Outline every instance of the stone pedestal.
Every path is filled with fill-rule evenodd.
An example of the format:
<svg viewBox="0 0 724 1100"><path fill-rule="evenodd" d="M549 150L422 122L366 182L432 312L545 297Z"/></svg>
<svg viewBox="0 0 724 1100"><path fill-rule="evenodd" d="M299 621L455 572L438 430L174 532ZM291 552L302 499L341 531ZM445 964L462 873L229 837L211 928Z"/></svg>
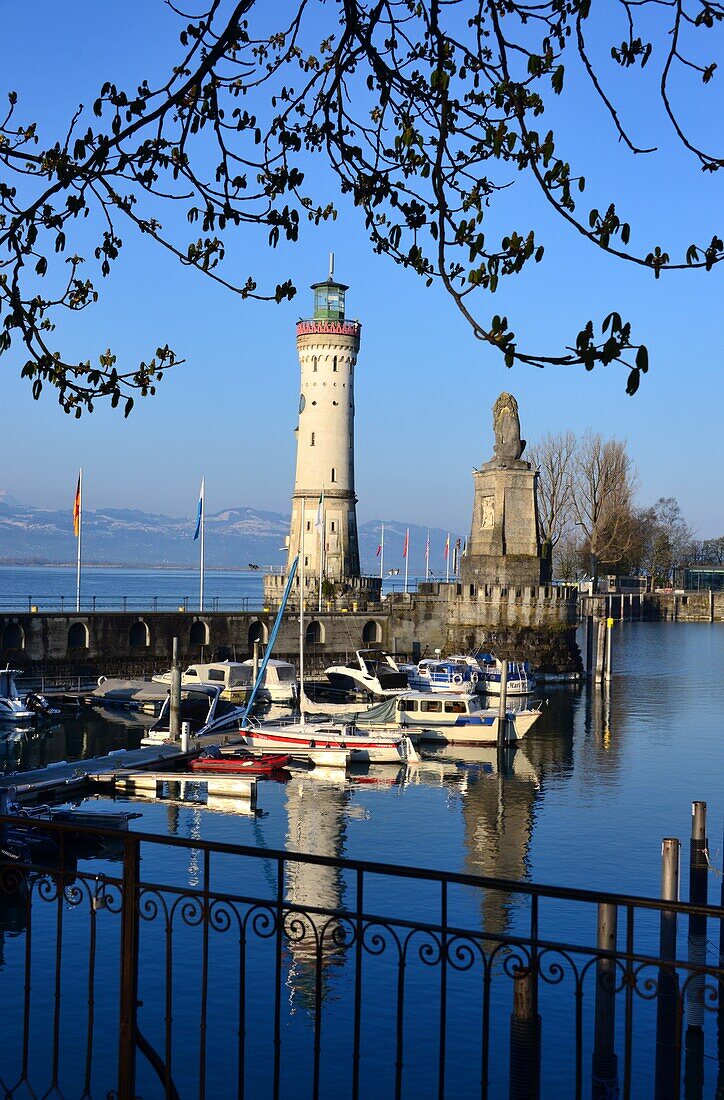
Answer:
<svg viewBox="0 0 724 1100"><path fill-rule="evenodd" d="M528 462L518 459L494 459L473 473L475 492L471 530L466 553L461 560L461 581L472 584L535 585L546 584L550 578L550 560L543 556L539 534L536 491L537 474Z"/></svg>

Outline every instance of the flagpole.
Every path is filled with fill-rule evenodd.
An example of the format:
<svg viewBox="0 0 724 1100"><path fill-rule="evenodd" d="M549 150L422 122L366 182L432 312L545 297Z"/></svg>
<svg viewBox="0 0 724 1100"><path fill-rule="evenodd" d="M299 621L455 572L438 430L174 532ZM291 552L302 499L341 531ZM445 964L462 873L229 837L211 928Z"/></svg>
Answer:
<svg viewBox="0 0 724 1100"><path fill-rule="evenodd" d="M446 582L450 583L449 582L450 576L450 533L448 532L446 544Z"/></svg>
<svg viewBox="0 0 724 1100"><path fill-rule="evenodd" d="M405 569L404 592L406 594L408 590L408 576L409 554L409 527L406 532L405 547Z"/></svg>
<svg viewBox="0 0 724 1100"><path fill-rule="evenodd" d="M429 575L429 528L427 534L426 548L425 565L425 579L427 582Z"/></svg>
<svg viewBox="0 0 724 1100"><path fill-rule="evenodd" d="M79 474L78 491L79 510L78 513L78 536L77 559L76 607L76 613L80 612L81 588L81 558L82 536L82 519L83 515L82 500L82 486L83 470L81 466Z"/></svg>
<svg viewBox="0 0 724 1100"><path fill-rule="evenodd" d="M380 556L380 579L383 579L384 573L384 523L382 523L381 526Z"/></svg>
<svg viewBox="0 0 724 1100"><path fill-rule="evenodd" d="M324 501L324 490L322 490L321 506L322 510L320 531L319 532L320 542L319 555L320 553L319 570L318 612L322 613L322 590L324 563L324 554L326 539L326 519Z"/></svg>
<svg viewBox="0 0 724 1100"><path fill-rule="evenodd" d="M202 476L201 491L201 514L200 537L200 588L199 611L203 613L204 607L204 577L205 555L205 478Z"/></svg>

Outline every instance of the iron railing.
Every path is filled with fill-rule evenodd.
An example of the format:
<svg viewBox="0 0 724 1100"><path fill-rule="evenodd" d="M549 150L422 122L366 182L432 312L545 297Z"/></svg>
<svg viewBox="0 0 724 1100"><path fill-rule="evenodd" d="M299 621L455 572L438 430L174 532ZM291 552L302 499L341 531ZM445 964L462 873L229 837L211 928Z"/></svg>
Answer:
<svg viewBox="0 0 724 1100"><path fill-rule="evenodd" d="M144 1097L470 1096L523 1098L679 1096L686 1075L686 1097L711 1096L723 1085L724 1015L718 945L712 959L708 935L718 934L723 909L297 853L106 829L95 831L32 819L26 824L39 847L29 863L16 834L14 860L5 839L0 867L3 1039L0 1049L0 1086L5 1097L36 1095ZM664 929L676 957L661 956ZM686 946L685 918L698 930ZM3 817L0 827L15 829L18 819Z"/></svg>
<svg viewBox="0 0 724 1100"><path fill-rule="evenodd" d="M111 612L142 612L146 611L161 612L198 612L198 596L138 596L97 594L81 596L80 613ZM76 614L76 596L57 594L48 595L18 594L0 595L0 613L21 613L50 612ZM263 604L263 597L261 592L256 596L207 596L205 600L205 612L223 611L234 612L261 611Z"/></svg>

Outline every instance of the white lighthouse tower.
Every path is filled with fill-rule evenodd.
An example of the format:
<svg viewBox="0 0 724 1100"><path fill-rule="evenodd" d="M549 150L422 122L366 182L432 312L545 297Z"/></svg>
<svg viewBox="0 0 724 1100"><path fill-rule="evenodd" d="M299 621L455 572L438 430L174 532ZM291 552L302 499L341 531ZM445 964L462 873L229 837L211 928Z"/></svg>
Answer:
<svg viewBox="0 0 724 1100"><path fill-rule="evenodd" d="M288 550L287 570L304 545L305 589L318 591L320 578L326 600L345 594L379 599L379 582L374 578L361 578L354 478L354 377L360 343L361 323L345 319L345 293L349 287L334 279L334 258L331 254L328 280L311 285L314 293L314 317L297 322L297 347L301 370L296 469ZM279 583L268 575L265 591L273 599Z"/></svg>

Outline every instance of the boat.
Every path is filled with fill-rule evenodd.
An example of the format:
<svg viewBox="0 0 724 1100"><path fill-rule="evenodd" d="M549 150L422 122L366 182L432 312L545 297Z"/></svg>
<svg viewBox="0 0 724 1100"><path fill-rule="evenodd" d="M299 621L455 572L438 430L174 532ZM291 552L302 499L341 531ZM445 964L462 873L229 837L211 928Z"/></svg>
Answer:
<svg viewBox="0 0 724 1100"><path fill-rule="evenodd" d="M182 687L179 722L181 728L188 722L190 736L189 743L192 748L211 743L227 743L239 740L238 728L246 713L245 708L221 698L222 690L219 686L200 685L195 687ZM157 720L141 741L142 746L155 745L167 743L177 744L170 731L170 696L167 696Z"/></svg>
<svg viewBox="0 0 724 1100"><path fill-rule="evenodd" d="M490 653L482 653L474 657L455 655L448 660L464 664L470 669L471 678L476 690L486 694L501 694L502 661ZM538 684L529 662L524 661L508 661L506 688L506 696L524 695L537 691Z"/></svg>
<svg viewBox="0 0 724 1100"><path fill-rule="evenodd" d="M182 687L196 685L221 686L223 698L242 703L254 685L254 661L235 662L226 661L190 665L182 674ZM257 689L256 698L261 701L283 703L293 703L296 699L296 671L293 665L283 660L274 660L270 658L264 664L264 673ZM171 681L171 670L151 677L154 683L168 685Z"/></svg>
<svg viewBox="0 0 724 1100"><path fill-rule="evenodd" d="M404 731L414 740L458 744L492 744L497 742L498 709L485 707L479 696L472 694L462 695L451 693L446 695L412 691L380 703L355 718L356 728L369 731ZM508 710L506 714L508 743L522 740L540 716L540 709Z"/></svg>
<svg viewBox="0 0 724 1100"><path fill-rule="evenodd" d="M331 666L324 671L332 687L346 691L364 692L374 696L385 697L407 690L409 686L407 674L397 664L392 656L383 649L357 649L354 660L346 664Z"/></svg>
<svg viewBox="0 0 724 1100"><path fill-rule="evenodd" d="M451 657L446 659L423 659L416 665L408 666L408 674L409 687L419 692L446 693L464 694L477 691L477 679L473 679L473 670L465 659Z"/></svg>
<svg viewBox="0 0 724 1100"><path fill-rule="evenodd" d="M397 764L414 762L419 758L408 735L394 730L384 731L359 729L355 726L321 722L310 723L305 720L286 723L261 722L249 718L246 725L238 732L249 749L265 752L274 751L288 753L296 757L317 755L320 750L339 750L346 753L349 763L366 763ZM326 756L315 758L315 763L325 762Z"/></svg>
<svg viewBox="0 0 724 1100"><path fill-rule="evenodd" d="M291 763L291 757L287 754L240 755L236 753L222 755L218 753L208 752L190 762L189 767L191 771L210 774L225 774L268 775L286 768Z"/></svg>
<svg viewBox="0 0 724 1100"><path fill-rule="evenodd" d="M23 726L35 721L37 717L51 717L53 713L58 714L44 699L42 695L31 695L30 703L28 693L22 695L15 683L15 676L23 675L20 669L11 669L9 664L5 669L0 669L0 722L7 722L14 726ZM42 709L46 709L47 714L43 716Z"/></svg>
<svg viewBox="0 0 724 1100"><path fill-rule="evenodd" d="M262 722L250 714L256 690L276 634L277 625L283 612L300 560L300 593L305 591L303 544L291 567L279 612L259 674L257 683L252 691L239 734L247 746L255 750L285 752L297 756L308 756L314 752L316 763L331 762L332 756L318 756L319 750L325 750L328 754L344 752L346 763L406 763L418 760L416 751L406 734L398 732L366 733L349 724L326 721L307 722L305 710L304 675L304 598L300 599L299 631L300 716L298 721ZM358 652L380 654L379 650Z"/></svg>

